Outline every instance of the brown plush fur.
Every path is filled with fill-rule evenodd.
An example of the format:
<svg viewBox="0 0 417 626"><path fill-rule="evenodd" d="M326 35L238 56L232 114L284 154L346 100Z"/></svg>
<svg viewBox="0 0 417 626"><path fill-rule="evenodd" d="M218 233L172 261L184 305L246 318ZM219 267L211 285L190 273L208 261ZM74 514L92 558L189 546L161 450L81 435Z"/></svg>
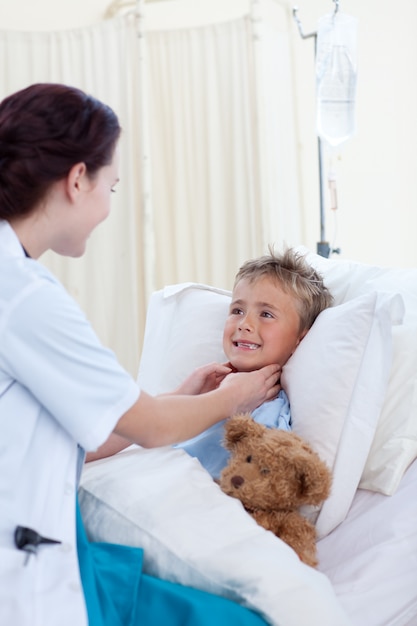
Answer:
<svg viewBox="0 0 417 626"><path fill-rule="evenodd" d="M303 562L314 567L317 565L316 536L315 527L297 511L301 505L318 505L329 496L331 484L331 475L326 465L302 438L291 432L268 428L253 421L250 415L239 415L230 418L226 424L224 445L232 453L228 465L222 472L220 479L220 487L227 494L240 500L246 509L260 525L269 530L293 548Z"/></svg>

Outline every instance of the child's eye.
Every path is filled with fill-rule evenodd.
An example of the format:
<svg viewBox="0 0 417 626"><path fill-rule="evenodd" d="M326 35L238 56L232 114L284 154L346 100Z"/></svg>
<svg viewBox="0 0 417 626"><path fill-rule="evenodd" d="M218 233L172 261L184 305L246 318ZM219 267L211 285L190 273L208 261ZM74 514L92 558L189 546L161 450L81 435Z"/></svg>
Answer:
<svg viewBox="0 0 417 626"><path fill-rule="evenodd" d="M234 315L242 315L243 313L242 309L237 308L233 308L231 311L231 314Z"/></svg>
<svg viewBox="0 0 417 626"><path fill-rule="evenodd" d="M250 455L248 455L246 459L246 462L251 463L252 459L252 456Z"/></svg>
<svg viewBox="0 0 417 626"><path fill-rule="evenodd" d="M272 314L267 311L265 311L261 313L262 317L272 318L273 317Z"/></svg>
<svg viewBox="0 0 417 626"><path fill-rule="evenodd" d="M260 473L264 475L269 474L270 470L267 468L262 468L260 471Z"/></svg>

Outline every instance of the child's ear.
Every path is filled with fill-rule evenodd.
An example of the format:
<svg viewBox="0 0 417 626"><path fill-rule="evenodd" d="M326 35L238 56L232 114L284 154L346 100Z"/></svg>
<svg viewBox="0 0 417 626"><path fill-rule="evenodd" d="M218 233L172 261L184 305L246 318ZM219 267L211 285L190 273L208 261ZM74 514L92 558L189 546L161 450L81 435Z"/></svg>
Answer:
<svg viewBox="0 0 417 626"><path fill-rule="evenodd" d="M308 329L304 329L300 334L297 343L297 347L299 344L306 335L308 331Z"/></svg>
<svg viewBox="0 0 417 626"><path fill-rule="evenodd" d="M302 340L306 335L308 331L308 329L304 329L306 330L301 331L295 345L294 349L291 354L292 355Z"/></svg>

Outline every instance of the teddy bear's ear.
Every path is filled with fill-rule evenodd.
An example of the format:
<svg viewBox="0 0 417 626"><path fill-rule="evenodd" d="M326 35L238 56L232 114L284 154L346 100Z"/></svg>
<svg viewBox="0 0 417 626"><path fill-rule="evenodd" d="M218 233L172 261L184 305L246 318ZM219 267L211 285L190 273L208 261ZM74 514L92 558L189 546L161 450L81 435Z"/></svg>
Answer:
<svg viewBox="0 0 417 626"><path fill-rule="evenodd" d="M296 459L296 470L299 492L299 500L300 504L318 505L322 502L329 496L332 480L330 471L324 462L318 456L314 451L305 452Z"/></svg>
<svg viewBox="0 0 417 626"><path fill-rule="evenodd" d="M262 437L264 432L264 427L253 420L252 416L248 413L233 416L226 421L225 428L225 434L223 444L227 449L232 450L236 444L248 438L252 439L256 437Z"/></svg>

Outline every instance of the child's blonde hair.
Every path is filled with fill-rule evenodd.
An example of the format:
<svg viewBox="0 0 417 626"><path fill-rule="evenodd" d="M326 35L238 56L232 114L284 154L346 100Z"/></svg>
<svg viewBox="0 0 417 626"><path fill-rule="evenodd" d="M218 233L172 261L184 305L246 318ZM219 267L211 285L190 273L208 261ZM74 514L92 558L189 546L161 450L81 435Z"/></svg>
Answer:
<svg viewBox="0 0 417 626"><path fill-rule="evenodd" d="M304 256L290 248L285 249L282 253L275 253L270 245L269 250L270 254L247 261L241 266L235 278L234 287L241 279L246 279L250 282L254 282L261 277L269 277L287 293L294 296L300 318L300 331L309 330L320 312L332 304L333 298L329 290L324 284L322 276L306 261Z"/></svg>

